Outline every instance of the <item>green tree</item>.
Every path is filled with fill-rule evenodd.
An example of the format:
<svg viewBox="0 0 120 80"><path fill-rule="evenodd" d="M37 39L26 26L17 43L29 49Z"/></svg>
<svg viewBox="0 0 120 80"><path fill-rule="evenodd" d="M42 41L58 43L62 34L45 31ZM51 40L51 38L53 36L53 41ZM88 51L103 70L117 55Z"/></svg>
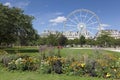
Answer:
<svg viewBox="0 0 120 80"><path fill-rule="evenodd" d="M43 45L47 44L46 41L47 43L47 38L45 37L40 37L38 41L38 45Z"/></svg>
<svg viewBox="0 0 120 80"><path fill-rule="evenodd" d="M119 48L120 46L120 38L116 39L114 41L115 44L114 47L118 46Z"/></svg>
<svg viewBox="0 0 120 80"><path fill-rule="evenodd" d="M79 43L79 39L77 38L75 39L74 39L73 43L76 45L80 44Z"/></svg>
<svg viewBox="0 0 120 80"><path fill-rule="evenodd" d="M79 42L81 46L81 47L85 44L86 40L84 36L82 36L84 35L80 36Z"/></svg>
<svg viewBox="0 0 120 80"><path fill-rule="evenodd" d="M91 39L86 39L86 44L92 46L93 46L97 44L96 41L97 40Z"/></svg>
<svg viewBox="0 0 120 80"><path fill-rule="evenodd" d="M63 35L61 35L58 39L58 44L62 46L65 46L67 43L68 39Z"/></svg>
<svg viewBox="0 0 120 80"><path fill-rule="evenodd" d="M97 38L97 44L102 47L112 47L110 46L114 45L114 38L110 36L108 35L110 34L105 34L107 33L103 34L102 34L98 37Z"/></svg>
<svg viewBox="0 0 120 80"><path fill-rule="evenodd" d="M51 34L45 37L40 37L38 41L38 44L41 45L48 45L57 46L58 44L58 39L60 34L58 33L56 34Z"/></svg>
<svg viewBox="0 0 120 80"><path fill-rule="evenodd" d="M7 6L3 6L5 5L0 4L0 44L4 44L3 43L7 44L7 45L15 43L13 44L17 43L16 42L21 44L22 45L30 45L28 44L33 42L32 41L38 38L38 35L34 28L32 26L32 21L34 18L34 17L24 14L23 10L19 9L21 8L16 8L14 7L10 8Z"/></svg>
<svg viewBox="0 0 120 80"><path fill-rule="evenodd" d="M74 40L71 40L71 39L67 41L67 44L71 45L74 44Z"/></svg>
<svg viewBox="0 0 120 80"><path fill-rule="evenodd" d="M58 44L58 34L54 35L55 34L50 34L47 38L47 45L53 45L54 46Z"/></svg>

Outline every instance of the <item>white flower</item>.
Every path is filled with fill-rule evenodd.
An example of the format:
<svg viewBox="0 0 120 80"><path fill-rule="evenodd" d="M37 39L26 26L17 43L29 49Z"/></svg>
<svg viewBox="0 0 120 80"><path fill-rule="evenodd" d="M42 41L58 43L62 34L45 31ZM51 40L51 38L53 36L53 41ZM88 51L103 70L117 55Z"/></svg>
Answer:
<svg viewBox="0 0 120 80"><path fill-rule="evenodd" d="M22 60L22 58L18 58L15 62L16 66L18 63L19 65Z"/></svg>

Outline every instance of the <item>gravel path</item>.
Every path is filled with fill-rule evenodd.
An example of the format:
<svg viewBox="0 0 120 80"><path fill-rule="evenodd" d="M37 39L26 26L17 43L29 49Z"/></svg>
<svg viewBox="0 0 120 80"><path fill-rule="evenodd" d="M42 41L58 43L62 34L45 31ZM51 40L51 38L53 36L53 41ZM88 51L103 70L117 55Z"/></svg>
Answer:
<svg viewBox="0 0 120 80"><path fill-rule="evenodd" d="M120 52L120 48L114 49L116 48L100 48L101 49L107 50L111 51ZM68 48L71 49L95 49L95 48ZM98 49L97 47L96 50L97 49Z"/></svg>

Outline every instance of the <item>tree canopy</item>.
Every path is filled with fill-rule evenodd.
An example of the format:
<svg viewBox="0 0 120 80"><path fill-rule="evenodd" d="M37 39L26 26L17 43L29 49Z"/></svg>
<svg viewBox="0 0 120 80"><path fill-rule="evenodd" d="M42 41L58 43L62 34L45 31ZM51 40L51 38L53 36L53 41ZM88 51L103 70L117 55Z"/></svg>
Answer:
<svg viewBox="0 0 120 80"><path fill-rule="evenodd" d="M58 39L58 44L61 46L65 46L67 43L68 39L63 35L61 35Z"/></svg>
<svg viewBox="0 0 120 80"><path fill-rule="evenodd" d="M13 7L11 8L7 6L5 6L1 4L0 5L0 44L9 44L18 43L22 45L27 45L38 37L36 30L32 27L32 21L34 18L35 17L24 14L24 11L19 8Z"/></svg>
<svg viewBox="0 0 120 80"><path fill-rule="evenodd" d="M97 38L97 44L102 47L110 47L114 45L114 43L115 39L109 35L109 33L102 32L104 33L102 34L98 37Z"/></svg>
<svg viewBox="0 0 120 80"><path fill-rule="evenodd" d="M86 41L84 36L82 35L81 34L79 41L79 42L81 46L85 44Z"/></svg>

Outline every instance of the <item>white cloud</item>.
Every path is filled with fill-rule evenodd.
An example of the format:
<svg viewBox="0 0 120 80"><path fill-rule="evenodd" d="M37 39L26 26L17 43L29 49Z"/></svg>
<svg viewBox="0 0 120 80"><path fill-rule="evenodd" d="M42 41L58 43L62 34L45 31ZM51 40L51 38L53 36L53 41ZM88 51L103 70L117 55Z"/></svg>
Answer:
<svg viewBox="0 0 120 80"><path fill-rule="evenodd" d="M11 7L11 3L9 2L7 2L3 5Z"/></svg>
<svg viewBox="0 0 120 80"><path fill-rule="evenodd" d="M23 1L19 2L18 2L13 5L14 6L21 8L24 8L29 5L30 2L28 1L21 2Z"/></svg>
<svg viewBox="0 0 120 80"><path fill-rule="evenodd" d="M64 16L58 16L57 18L49 20L49 22L56 23L61 23L67 20L66 19Z"/></svg>
<svg viewBox="0 0 120 80"><path fill-rule="evenodd" d="M20 1L16 0L11 1L13 0L9 1L11 2L7 2L3 5L7 6L12 7L25 8L30 4L30 1L28 0L18 0Z"/></svg>
<svg viewBox="0 0 120 80"><path fill-rule="evenodd" d="M100 28L101 30L105 30L107 28L105 27L110 27L110 25L108 24L100 24Z"/></svg>
<svg viewBox="0 0 120 80"><path fill-rule="evenodd" d="M107 24L100 24L102 28L103 27L109 27L111 25Z"/></svg>

